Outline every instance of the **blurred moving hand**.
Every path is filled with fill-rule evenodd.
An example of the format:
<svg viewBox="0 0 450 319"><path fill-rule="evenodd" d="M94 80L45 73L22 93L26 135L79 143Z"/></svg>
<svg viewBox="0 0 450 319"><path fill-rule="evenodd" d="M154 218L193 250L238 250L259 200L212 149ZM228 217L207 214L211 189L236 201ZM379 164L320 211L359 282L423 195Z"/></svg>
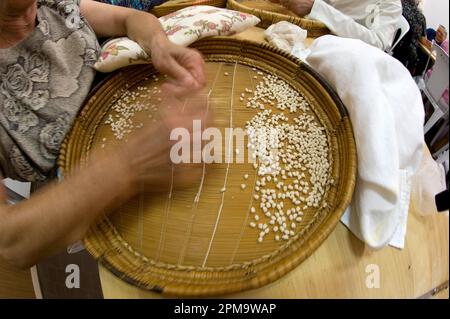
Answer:
<svg viewBox="0 0 450 319"><path fill-rule="evenodd" d="M199 93L192 94L181 98L171 90L172 86L168 85L164 89L164 99L160 108L158 121L146 123L143 128L139 130L118 150L118 154L124 165L127 175L137 191L165 191L170 187L172 178L172 168L173 170L173 187L185 187L197 183L200 179L202 165L198 163L191 163L194 156L193 137L194 129L201 135L202 131L208 127L211 119L211 111L206 112L207 104L207 96ZM182 149L189 149L191 162L187 163L174 164L170 156L171 149L175 143L183 145ZM170 137L172 130L185 129L191 134L189 140L184 139L172 141ZM200 128L193 126L194 120L199 120L201 124ZM201 153L201 146L197 148Z"/></svg>
<svg viewBox="0 0 450 319"><path fill-rule="evenodd" d="M200 91L206 85L204 70L204 60L200 53L196 50L176 45L167 40L162 40L156 45L152 46L151 51L152 63L159 72L168 76L168 80L165 85L167 90L171 91L175 96L182 96Z"/></svg>

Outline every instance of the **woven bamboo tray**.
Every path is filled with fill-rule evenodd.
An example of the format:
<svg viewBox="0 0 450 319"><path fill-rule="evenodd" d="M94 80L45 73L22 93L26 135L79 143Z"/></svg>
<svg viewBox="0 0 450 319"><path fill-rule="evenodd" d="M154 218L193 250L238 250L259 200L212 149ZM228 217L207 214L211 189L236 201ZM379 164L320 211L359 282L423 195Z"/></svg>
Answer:
<svg viewBox="0 0 450 319"><path fill-rule="evenodd" d="M158 17L164 16L171 13L190 6L199 5L206 5L223 8L226 6L226 0L171 0L166 2L161 5L155 7L150 10L151 13Z"/></svg>
<svg viewBox="0 0 450 319"><path fill-rule="evenodd" d="M308 31L308 37L317 37L331 33L323 23L319 21L302 18L278 4L273 3L267 0L227 0L227 8L234 10L252 14L261 19L261 21L258 26L265 29L271 25L281 21L286 21L295 24Z"/></svg>
<svg viewBox="0 0 450 319"><path fill-rule="evenodd" d="M234 113L232 127L241 127L258 112L239 103L240 92L247 88L254 88L254 68L264 73L275 74L301 93L311 106L313 115L325 128L329 148L330 176L333 180L324 196L328 204L326 208L313 208L306 211L298 233L288 241L274 241L273 236L262 243L257 242L257 230L248 227L249 210L254 188L251 183L256 179L256 173L251 164L230 164L223 208L219 219L218 210L222 195L219 191L224 183L226 164L207 164L202 194L197 205L192 204L200 185L175 191L169 200L168 192L157 195L144 194L124 205L117 211L102 219L90 229L84 241L87 250L113 273L127 282L145 289L178 296L206 296L230 293L260 287L276 280L298 265L315 251L333 230L352 198L356 173L356 150L350 120L342 102L322 78L299 60L269 45L223 37L216 37L197 42L193 46L202 52L206 60L207 92L211 91L211 104L214 109L214 126L229 127L230 111ZM79 165L88 162L90 149L104 143L115 143L110 128L103 123L126 86L128 91L144 87L160 86L161 82L152 78L156 71L149 65L122 69L93 91L62 146L58 164L66 177ZM245 173L250 174L245 191L240 188ZM212 236L215 223L218 230ZM234 89L233 102L229 99Z"/></svg>

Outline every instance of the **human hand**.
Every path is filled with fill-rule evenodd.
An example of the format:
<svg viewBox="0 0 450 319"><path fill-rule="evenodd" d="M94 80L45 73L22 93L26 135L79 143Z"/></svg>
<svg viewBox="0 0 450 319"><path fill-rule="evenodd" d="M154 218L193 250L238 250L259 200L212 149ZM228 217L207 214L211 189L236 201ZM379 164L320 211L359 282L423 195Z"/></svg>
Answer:
<svg viewBox="0 0 450 319"><path fill-rule="evenodd" d="M206 84L204 69L204 60L199 52L193 49L183 47L172 43L165 37L161 37L153 40L150 47L150 51L152 62L155 67L159 72L168 76L168 79L165 85L166 89L170 91L177 96L183 96L201 90Z"/></svg>
<svg viewBox="0 0 450 319"><path fill-rule="evenodd" d="M203 130L209 126L211 115L211 109L206 113L207 101L205 95L195 94L178 98L171 91L163 93L165 97L160 108L157 122L147 123L124 144L119 153L128 178L136 191L163 191L168 189L171 183L173 170L173 187L186 187L200 180L201 167L200 163L191 163L195 156L201 159L201 145L193 147L193 134L201 134ZM174 154L171 154L172 148L176 143L184 151L189 150L188 163L174 163ZM186 132L190 135L188 139L182 138L177 134L181 132ZM200 121L201 127L192 125L194 120ZM171 137L177 140L172 141Z"/></svg>
<svg viewBox="0 0 450 319"><path fill-rule="evenodd" d="M296 14L300 16L304 16L308 15L311 11L314 4L314 0L280 0L281 5L282 5Z"/></svg>

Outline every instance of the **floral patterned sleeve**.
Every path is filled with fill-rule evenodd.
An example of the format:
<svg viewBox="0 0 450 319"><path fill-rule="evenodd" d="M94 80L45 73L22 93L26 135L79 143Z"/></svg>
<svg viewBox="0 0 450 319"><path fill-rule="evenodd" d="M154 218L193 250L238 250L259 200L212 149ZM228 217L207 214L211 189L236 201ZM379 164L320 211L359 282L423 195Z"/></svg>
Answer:
<svg viewBox="0 0 450 319"><path fill-rule="evenodd" d="M29 37L17 45L0 51L0 165L4 176L23 181L43 181L53 176L56 161L62 142L90 89L95 73L93 66L98 56L99 46L94 32L80 14L79 0L38 0L37 26Z"/></svg>

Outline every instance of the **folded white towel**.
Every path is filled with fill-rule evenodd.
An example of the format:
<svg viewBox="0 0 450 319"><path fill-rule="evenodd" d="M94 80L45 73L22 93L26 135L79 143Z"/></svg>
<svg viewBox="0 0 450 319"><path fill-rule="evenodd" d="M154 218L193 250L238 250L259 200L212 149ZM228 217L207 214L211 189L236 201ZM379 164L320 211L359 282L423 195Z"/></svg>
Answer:
<svg viewBox="0 0 450 319"><path fill-rule="evenodd" d="M379 248L388 244L398 229L404 236L409 203L410 179L419 166L422 158L424 141L423 131L424 111L420 92L408 71L402 64L382 51L359 40L341 38L333 36L323 36L314 41L310 48L311 52L307 59L309 65L327 79L334 88L347 108L352 122L358 155L358 173L355 193L351 206L351 220L356 220L359 227L359 235L370 247Z"/></svg>

